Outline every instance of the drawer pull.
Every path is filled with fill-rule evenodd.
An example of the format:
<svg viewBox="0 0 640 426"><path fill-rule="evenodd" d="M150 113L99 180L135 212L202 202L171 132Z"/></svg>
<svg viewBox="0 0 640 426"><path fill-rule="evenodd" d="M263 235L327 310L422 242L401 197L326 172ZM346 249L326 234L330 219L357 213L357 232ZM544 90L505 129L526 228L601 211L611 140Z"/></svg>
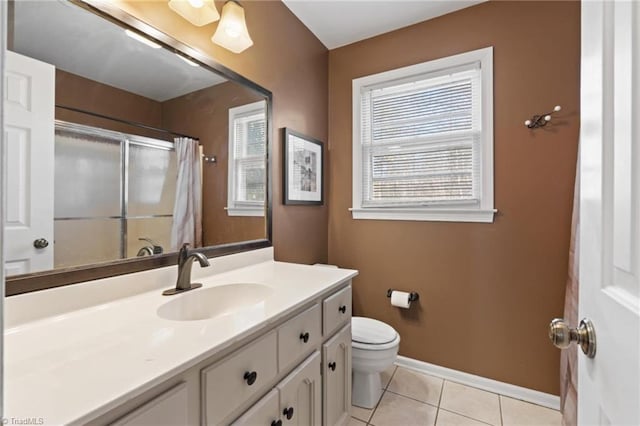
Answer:
<svg viewBox="0 0 640 426"><path fill-rule="evenodd" d="M285 415L287 419L287 420L291 420L293 416L294 412L294 408L292 407L288 407L290 408L285 408L283 411L283 415Z"/></svg>
<svg viewBox="0 0 640 426"><path fill-rule="evenodd" d="M246 380L247 384L250 386L254 384L257 378L257 372L253 371L251 372L245 372L244 376L244 380Z"/></svg>
<svg viewBox="0 0 640 426"><path fill-rule="evenodd" d="M277 421L275 420L272 421L271 426L282 426L282 422L279 418Z"/></svg>
<svg viewBox="0 0 640 426"><path fill-rule="evenodd" d="M341 305L343 306L340 306L338 310L343 314L346 313L346 305Z"/></svg>
<svg viewBox="0 0 640 426"><path fill-rule="evenodd" d="M307 343L309 339L310 336L308 332L303 332L305 333L301 333L299 337L304 343Z"/></svg>
<svg viewBox="0 0 640 426"><path fill-rule="evenodd" d="M328 365L329 369L332 369L330 370L335 371L336 367L336 362L330 362Z"/></svg>

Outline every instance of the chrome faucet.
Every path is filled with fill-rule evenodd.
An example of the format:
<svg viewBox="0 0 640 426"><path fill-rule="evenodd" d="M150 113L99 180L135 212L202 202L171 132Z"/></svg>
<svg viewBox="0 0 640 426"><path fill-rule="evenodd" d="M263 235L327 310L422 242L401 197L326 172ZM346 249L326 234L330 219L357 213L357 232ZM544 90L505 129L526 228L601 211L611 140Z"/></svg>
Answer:
<svg viewBox="0 0 640 426"><path fill-rule="evenodd" d="M191 273L193 261L197 259L201 267L206 267L210 266L208 259L202 253L195 251L188 250L189 243L185 243L181 248L178 255L178 276L175 288L166 290L161 294L166 295L172 295L202 287L202 284L198 283L191 283Z"/></svg>

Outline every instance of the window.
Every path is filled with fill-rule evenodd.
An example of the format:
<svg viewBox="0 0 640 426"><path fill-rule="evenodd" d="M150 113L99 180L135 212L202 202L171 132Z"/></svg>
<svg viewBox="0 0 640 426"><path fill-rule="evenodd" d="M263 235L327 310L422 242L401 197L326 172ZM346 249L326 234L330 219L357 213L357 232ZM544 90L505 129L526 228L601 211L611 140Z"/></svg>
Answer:
<svg viewBox="0 0 640 426"><path fill-rule="evenodd" d="M492 222L494 213L493 202L493 92L492 47L478 50L353 80L353 203L352 214L354 219L418 220L481 222Z"/></svg>
<svg viewBox="0 0 640 426"><path fill-rule="evenodd" d="M229 216L264 216L264 212L266 189L266 106L264 100L253 103L229 109L228 199L227 211Z"/></svg>

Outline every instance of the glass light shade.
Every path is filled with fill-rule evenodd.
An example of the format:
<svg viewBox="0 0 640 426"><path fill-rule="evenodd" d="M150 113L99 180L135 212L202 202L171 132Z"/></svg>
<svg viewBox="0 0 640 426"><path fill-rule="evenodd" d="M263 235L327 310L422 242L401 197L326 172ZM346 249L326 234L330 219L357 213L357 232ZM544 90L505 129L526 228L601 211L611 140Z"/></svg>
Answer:
<svg viewBox="0 0 640 426"><path fill-rule="evenodd" d="M212 38L213 42L235 53L240 53L254 44L248 32L245 19L244 8L233 0L229 0L223 7L222 12L222 16L215 33Z"/></svg>
<svg viewBox="0 0 640 426"><path fill-rule="evenodd" d="M200 27L211 23L217 21L220 17L213 0L169 0L169 7L175 12L194 25Z"/></svg>

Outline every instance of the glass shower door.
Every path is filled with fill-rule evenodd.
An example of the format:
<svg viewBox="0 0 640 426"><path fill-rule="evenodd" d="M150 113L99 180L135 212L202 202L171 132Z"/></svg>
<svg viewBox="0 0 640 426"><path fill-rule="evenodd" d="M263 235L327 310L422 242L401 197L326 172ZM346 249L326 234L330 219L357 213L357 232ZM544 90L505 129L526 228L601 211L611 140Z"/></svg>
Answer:
<svg viewBox="0 0 640 426"><path fill-rule="evenodd" d="M175 198L177 175L177 163L176 154L172 143L160 141L151 141L133 138L129 140L128 151L128 163L127 172L128 178L126 222L126 257L136 257L144 247L151 245L139 238L150 239L162 247L164 251L171 251L171 231Z"/></svg>
<svg viewBox="0 0 640 426"><path fill-rule="evenodd" d="M122 148L120 140L102 135L80 132L57 127L55 135L54 220L55 251L54 262L56 268L108 261L121 258L123 253L122 236L123 232L121 195L122 181Z"/></svg>

